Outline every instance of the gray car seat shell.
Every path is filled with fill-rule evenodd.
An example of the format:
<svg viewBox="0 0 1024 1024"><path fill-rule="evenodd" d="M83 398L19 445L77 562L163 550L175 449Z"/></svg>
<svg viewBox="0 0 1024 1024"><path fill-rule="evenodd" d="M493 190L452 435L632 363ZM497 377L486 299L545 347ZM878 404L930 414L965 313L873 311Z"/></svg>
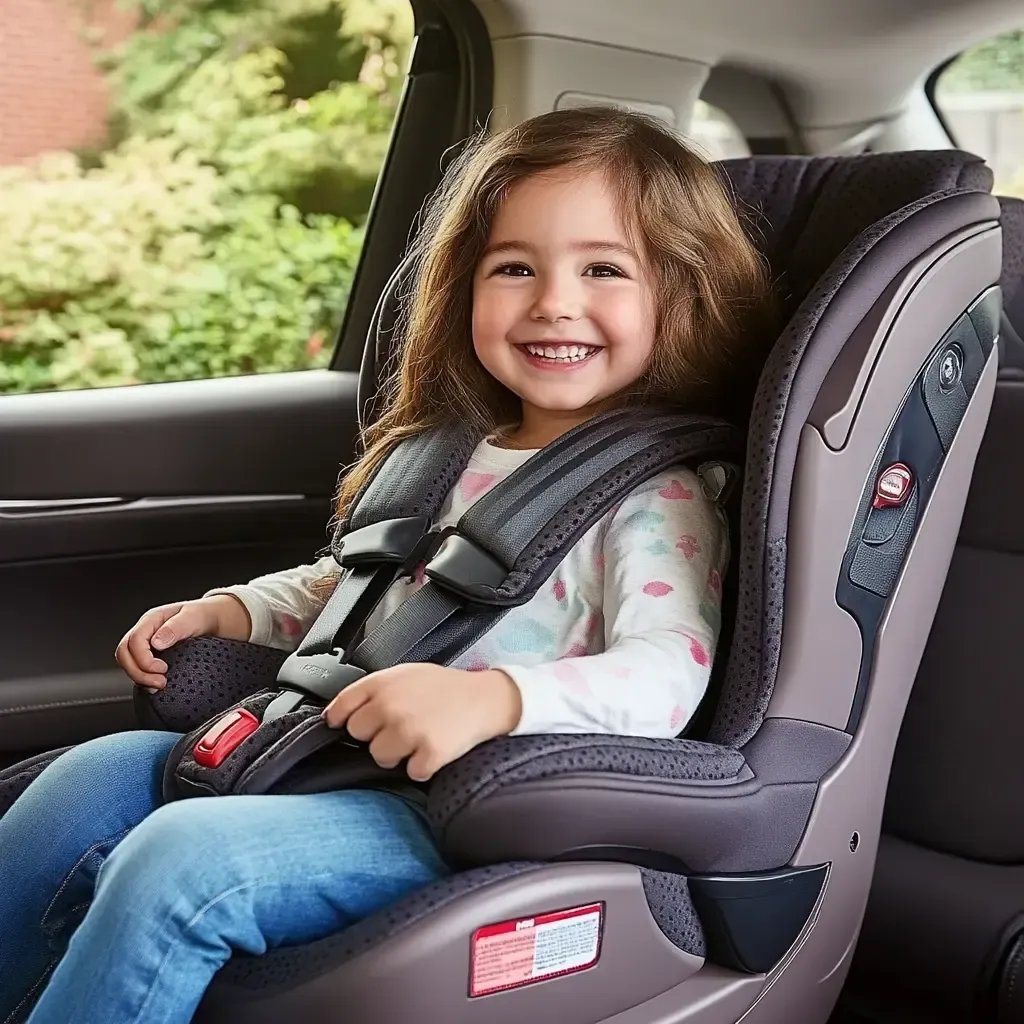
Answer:
<svg viewBox="0 0 1024 1024"><path fill-rule="evenodd" d="M1020 440L1024 427L1024 227L1024 200L1000 197L1004 245L1001 285L1005 304L999 347L1003 358L987 433L980 450L956 549L896 749L887 799L877 868L852 979L858 1000L869 1000L874 993L894 994L938 1022L1013 1022L1024 1019L1020 954L1024 947L1024 818L1020 794L1019 742L1024 734L1024 690L1020 685L1020 610L1024 589L1024 477L1020 472Z"/></svg>
<svg viewBox="0 0 1024 1024"><path fill-rule="evenodd" d="M756 158L722 164L787 297L790 322L767 356L752 410L738 557L742 592L716 713L705 738L652 743L556 736L497 741L473 752L441 775L430 792L430 814L442 847L462 871L334 937L301 948L233 959L214 981L195 1019L202 1022L334 1019L404 1022L418 1015L453 1022L556 1019L562 1022L826 1021L845 976L867 900L892 749L949 562L993 394L1001 239L990 174L978 159L956 152L825 158ZM597 960L584 970L489 994L473 995L473 961L479 929L511 921L528 928L538 914L601 907ZM934 457L897 519L871 519L871 501L886 451L915 437L924 416ZM759 920L758 903L776 916L790 912L799 925L769 965L750 970L758 951L729 949L741 918ZM365 409L388 354L387 302L363 367ZM961 370L950 392L935 390L943 358L956 345ZM860 608L849 594L851 574L877 593ZM668 748L675 752L675 772L656 766ZM893 540L899 550L895 563L882 550Z"/></svg>
<svg viewBox="0 0 1024 1024"><path fill-rule="evenodd" d="M752 406L736 558L735 620L730 648L720 654L712 718L704 731L677 740L568 736L516 737L485 744L442 772L431 786L428 811L441 848L459 871L343 932L304 946L233 958L214 979L195 1018L201 1024L257 1024L289 1018L399 1024L420 1017L459 1024L557 1019L560 1023L826 1022L846 974L869 892L892 750L950 560L995 386L1001 236L989 170L971 155L951 151L844 158L753 158L720 164L778 280L788 323L779 338L761 339L763 367ZM392 341L394 290L383 297L363 368L361 407L369 412ZM552 970L534 956L548 923L555 938ZM894 502L883 486L905 462L909 484Z"/></svg>

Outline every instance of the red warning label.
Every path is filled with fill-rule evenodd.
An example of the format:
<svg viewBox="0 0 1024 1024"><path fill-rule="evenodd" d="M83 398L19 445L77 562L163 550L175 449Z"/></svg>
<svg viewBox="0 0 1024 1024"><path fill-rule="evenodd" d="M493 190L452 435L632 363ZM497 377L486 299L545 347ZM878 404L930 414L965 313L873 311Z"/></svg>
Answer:
<svg viewBox="0 0 1024 1024"><path fill-rule="evenodd" d="M470 995L476 997L587 969L599 960L602 925L602 903L589 905L482 927L473 934L471 944Z"/></svg>

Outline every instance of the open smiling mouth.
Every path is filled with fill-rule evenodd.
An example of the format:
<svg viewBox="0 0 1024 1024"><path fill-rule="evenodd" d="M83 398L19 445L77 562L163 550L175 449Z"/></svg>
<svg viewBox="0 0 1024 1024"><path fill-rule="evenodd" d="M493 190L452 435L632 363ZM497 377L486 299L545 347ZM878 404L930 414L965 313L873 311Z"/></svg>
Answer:
<svg viewBox="0 0 1024 1024"><path fill-rule="evenodd" d="M578 365L588 361L601 351L601 346L596 346L576 343L553 345L529 343L516 346L527 358L530 362L538 365L559 366Z"/></svg>

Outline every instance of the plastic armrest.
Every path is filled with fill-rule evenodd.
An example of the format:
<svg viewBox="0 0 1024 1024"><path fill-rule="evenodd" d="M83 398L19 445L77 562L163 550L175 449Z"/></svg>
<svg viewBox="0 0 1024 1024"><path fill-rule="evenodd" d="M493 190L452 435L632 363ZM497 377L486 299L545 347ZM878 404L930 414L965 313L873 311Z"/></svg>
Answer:
<svg viewBox="0 0 1024 1024"><path fill-rule="evenodd" d="M788 864L804 832L819 779L842 756L850 737L814 723L770 719L743 750L688 739L662 740L602 735L552 735L505 738L485 743L442 771L430 785L428 810L441 850L455 864L474 866L517 860L617 859L650 867L693 874L769 871Z"/></svg>

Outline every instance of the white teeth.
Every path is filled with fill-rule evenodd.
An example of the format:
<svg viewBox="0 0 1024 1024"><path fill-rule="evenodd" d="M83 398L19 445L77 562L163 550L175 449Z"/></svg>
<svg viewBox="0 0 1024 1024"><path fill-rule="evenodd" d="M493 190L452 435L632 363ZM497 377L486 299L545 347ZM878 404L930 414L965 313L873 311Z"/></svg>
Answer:
<svg viewBox="0 0 1024 1024"><path fill-rule="evenodd" d="M568 362L581 361L596 351L596 346L578 345L564 345L554 346L535 344L527 344L526 349L533 355L555 361Z"/></svg>

